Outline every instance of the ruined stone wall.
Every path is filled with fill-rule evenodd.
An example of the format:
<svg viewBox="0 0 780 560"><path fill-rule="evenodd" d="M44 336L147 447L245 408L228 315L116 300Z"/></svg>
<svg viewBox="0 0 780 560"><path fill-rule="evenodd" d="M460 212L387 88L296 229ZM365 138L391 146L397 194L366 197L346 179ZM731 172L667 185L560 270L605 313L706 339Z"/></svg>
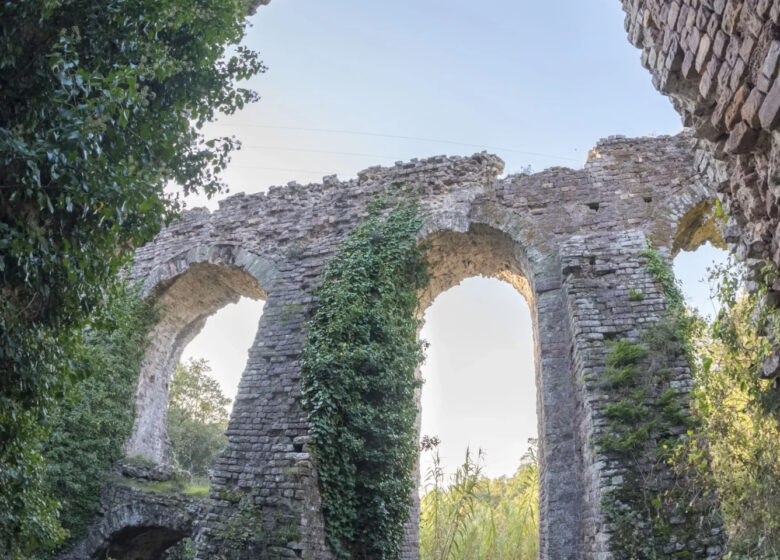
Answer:
<svg viewBox="0 0 780 560"><path fill-rule="evenodd" d="M636 139L610 138L597 144L583 170L554 168L532 175L516 175L499 179L504 164L495 156L439 157L365 170L346 183L327 176L322 184L277 186L266 194L236 195L224 200L216 212L191 211L138 251L132 273L164 302L160 336L152 340L139 384L139 415L133 437L142 456L161 462L168 460L153 436L165 438L165 427L160 425L174 356L210 312L241 294L267 299L241 383L228 430L229 445L214 467L211 491L197 537L199 559L215 556L225 529L247 503L262 513L266 535L288 534L293 525L300 535L286 543L264 542L252 557L327 559L315 465L310 454L307 417L300 403L300 358L305 325L323 269L351 229L367 214L367 205L379 193L418 201L425 221L420 236L430 242L431 285L420 297L423 308L444 290L473 275L491 276L510 282L530 301L535 326L540 452L540 542L542 559L607 559L611 530L601 510L600 494L612 485L614 473L637 466L618 464L594 453L590 443L603 427L604 395L594 393L582 377L603 370L605 339L616 336L636 337L663 311L663 298L636 256L649 239L669 252L701 242L700 232L711 226L711 188L696 171L695 139L688 133L670 137ZM693 539L686 546L699 558L719 558L719 535L710 535L710 543ZM638 303L628 300L628 286L641 285L650 297ZM403 558L416 558L416 532L411 529ZM691 373L683 366L676 380L686 392Z"/></svg>
<svg viewBox="0 0 780 560"><path fill-rule="evenodd" d="M654 86L670 98L686 126L692 127L700 140L699 168L708 174L729 218L724 237L734 248L738 258L757 271L766 258L780 266L780 39L780 0L623 0L629 40L642 50L641 63L652 72ZM780 375L779 360L775 359L773 367L765 368L764 374L769 377ZM772 289L780 291L780 283Z"/></svg>
<svg viewBox="0 0 780 560"><path fill-rule="evenodd" d="M112 484L103 489L97 519L88 529L87 534L70 550L57 556L57 560L88 560L107 557L116 560L161 560L168 548L185 538L193 536L195 521L203 516L202 501L186 495L144 491L138 488Z"/></svg>

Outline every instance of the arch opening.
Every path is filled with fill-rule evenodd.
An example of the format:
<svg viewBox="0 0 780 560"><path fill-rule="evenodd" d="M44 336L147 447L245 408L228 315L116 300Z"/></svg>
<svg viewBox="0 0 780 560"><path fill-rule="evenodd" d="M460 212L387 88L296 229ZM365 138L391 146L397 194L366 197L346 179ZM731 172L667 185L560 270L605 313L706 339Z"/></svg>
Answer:
<svg viewBox="0 0 780 560"><path fill-rule="evenodd" d="M124 474L140 478L165 479L170 475L174 461L168 429L168 409L170 386L173 373L187 347L203 329L210 317L228 305L237 303L243 298L259 301L267 300L267 294L253 272L253 263L236 266L226 259L215 262L195 262L188 265L181 273L160 282L151 290L159 308L159 319L149 336L149 340L136 391L136 416L132 433L126 445L126 460ZM256 330L256 321L251 334Z"/></svg>
<svg viewBox="0 0 780 560"><path fill-rule="evenodd" d="M219 455L227 445L228 439L225 433L236 398L241 377L247 365L249 349L254 340L265 302L242 296L238 302L228 304L209 317L200 333L185 347L172 375L168 405L168 432L171 442L173 457L176 468L189 474L191 490L196 491L209 486L209 475Z"/></svg>
<svg viewBox="0 0 780 560"><path fill-rule="evenodd" d="M689 208L678 221L672 245L673 266L674 274L679 281L687 304L705 317L714 317L718 311L718 306L712 297L708 281L709 271L727 262L729 253L723 234L723 220L718 211L714 199L709 198L700 201Z"/></svg>
<svg viewBox="0 0 780 560"><path fill-rule="evenodd" d="M147 526L143 525L126 527L118 531L111 536L106 545L92 556L93 560L166 560L170 558L169 554L175 546L189 536L185 531L155 525Z"/></svg>
<svg viewBox="0 0 780 560"><path fill-rule="evenodd" d="M531 440L538 440L534 348L530 308L512 284L494 278L472 277L439 295L427 310L421 336L429 343L428 358L422 368L421 435L438 437L436 449L422 452L421 464L420 559L436 558L441 542L440 536L457 526L470 537L459 543L462 557L486 557L511 548L512 557L524 560L536 559L538 554L538 472ZM452 504L460 497L460 491L452 487L456 473L459 481L469 477L473 485L473 515L467 520L457 520L452 509L437 498L441 491ZM463 465L467 448L476 471L465 474Z"/></svg>
<svg viewBox="0 0 780 560"><path fill-rule="evenodd" d="M484 480L479 484L489 484L486 478L511 478L518 471L531 439L543 439L536 412L542 406L540 386L541 370L532 275L527 274L530 268L522 248L509 235L486 225L472 225L468 232L440 231L425 237L431 282L420 298L424 321L420 336L431 344L421 375L425 382L419 396L421 436L437 436L441 442L438 450L423 454L419 468L420 479L416 500L437 481L431 478L437 470L452 474L463 463L467 444L475 459L479 447L485 448L486 455L482 465ZM412 532L407 541L413 539L424 560L432 533L439 529L426 526L426 513L417 502L412 518ZM539 518L534 520L531 548L534 555L539 548ZM500 407L487 393L498 390L502 396ZM534 508L538 502L538 484L533 482ZM441 451L438 464L432 463L436 451ZM476 403L483 389L484 403ZM479 374L485 367L491 371Z"/></svg>
<svg viewBox="0 0 780 560"><path fill-rule="evenodd" d="M687 210L678 223L672 246L672 254L676 255L683 251L691 252L708 243L714 247L723 250L727 248L723 238L723 234L719 225L717 207L712 199L706 199L699 202Z"/></svg>

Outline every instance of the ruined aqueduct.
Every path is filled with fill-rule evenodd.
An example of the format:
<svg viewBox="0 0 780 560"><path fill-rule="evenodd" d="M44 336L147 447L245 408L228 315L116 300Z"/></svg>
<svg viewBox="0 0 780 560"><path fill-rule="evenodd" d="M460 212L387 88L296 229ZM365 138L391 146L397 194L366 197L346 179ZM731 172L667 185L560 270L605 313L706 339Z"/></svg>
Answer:
<svg viewBox="0 0 780 560"><path fill-rule="evenodd" d="M420 300L423 310L442 291L475 274L507 280L528 300L534 320L540 449L540 548L543 560L609 559L612 530L602 510L601 495L626 471L640 467L597 454L590 444L607 426L603 412L610 400L592 381L604 369L608 340L619 338L637 339L666 310L665 296L638 256L650 240L667 258L709 240L729 244L748 265L768 258L780 265L780 235L778 231L780 87L778 75L780 0L623 0L627 31L659 91L669 96L688 130L674 137L631 139L615 137L598 142L582 170L552 168L540 173L499 178L504 165L496 156L440 157L365 170L346 183L326 176L322 184L277 186L265 194L235 195L221 202L218 211L192 210L137 253L132 274L159 298L163 314L153 332L139 379L135 428L127 446L127 455L144 457L156 465L142 475L164 474L172 461L166 420L168 382L182 351L212 313L243 296L265 300L265 307L241 382L228 430L229 444L214 467L209 498L199 501L120 488L106 489L101 515L83 541L63 558L163 558L163 550L185 536L195 536L199 559L215 555L214 532L235 511L236 503L225 496L249 493L268 518L292 521L301 538L274 548L271 558L331 559L324 536L316 469L309 452L308 418L300 403L300 358L305 321L324 267L351 230L367 213L368 201L391 188L419 199L425 220L420 237L430 242L431 284ZM693 535L668 555L686 551L694 558L721 558L723 536L714 531ZM690 370L678 360L665 387L685 396L690 388ZM412 511L403 558L417 558L416 519ZM730 217L724 228L716 227L712 204L717 197ZM645 298L629 298L630 290L641 290Z"/></svg>

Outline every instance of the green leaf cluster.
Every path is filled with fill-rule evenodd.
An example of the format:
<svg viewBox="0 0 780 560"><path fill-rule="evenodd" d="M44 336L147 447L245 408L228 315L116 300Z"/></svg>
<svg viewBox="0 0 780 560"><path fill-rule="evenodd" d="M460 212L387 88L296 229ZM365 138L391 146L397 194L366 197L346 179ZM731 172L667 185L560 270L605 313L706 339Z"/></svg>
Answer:
<svg viewBox="0 0 780 560"><path fill-rule="evenodd" d="M230 401L223 393L217 381L208 374L211 370L206 360L191 360L186 364L177 364L171 381L168 408L168 427L174 458L178 467L197 477L205 477L213 466L219 454L225 447L227 443L225 432L228 422L228 408Z"/></svg>
<svg viewBox="0 0 780 560"><path fill-rule="evenodd" d="M87 332L80 350L82 377L51 410L48 416L47 436L41 448L46 464L45 476L50 496L60 503L60 522L73 541L78 538L93 519L99 502L101 488L108 479L113 465L124 456L124 445L131 432L134 417L133 400L148 334L156 318L153 299L141 300L138 288L121 284L111 292L106 317L100 326Z"/></svg>
<svg viewBox="0 0 780 560"><path fill-rule="evenodd" d="M83 331L105 303L107 287L135 248L148 240L178 211L177 199L164 191L166 184L177 183L186 193L200 191L210 195L224 189L219 177L237 143L231 138L207 139L200 130L218 112L231 113L257 97L237 83L264 70L255 53L238 45L244 32L247 0L33 0L0 2L0 470L4 478L0 492L0 546L27 546L31 540L57 540L53 502L39 492L41 468L34 447L42 435L40 424L54 400L81 371L76 351Z"/></svg>
<svg viewBox="0 0 780 560"><path fill-rule="evenodd" d="M763 360L773 351L769 336L778 326L777 310L766 305L767 286L771 286L776 276L772 266L765 269L766 281L750 294L744 289L744 270L732 261L710 272L721 307L715 322L699 337L697 350L700 360L693 397L693 410L702 425L691 436L692 441L706 441L712 468L701 483L717 490L728 537L728 558L735 560L768 560L780 557L780 426L777 421L778 398L770 380L761 378L760 369ZM688 453L684 466L690 470L701 471L704 463L700 453Z"/></svg>
<svg viewBox="0 0 780 560"><path fill-rule="evenodd" d="M397 206L384 217L376 204L368 218L352 231L326 269L317 296L316 311L308 326L302 364L304 401L309 414L321 491L323 512L329 542L339 558L390 560L398 557L414 489L413 469L417 459L415 392L420 384L414 373L423 359L423 346L418 340L418 293L428 282L426 259L415 238L422 223L415 205Z"/></svg>

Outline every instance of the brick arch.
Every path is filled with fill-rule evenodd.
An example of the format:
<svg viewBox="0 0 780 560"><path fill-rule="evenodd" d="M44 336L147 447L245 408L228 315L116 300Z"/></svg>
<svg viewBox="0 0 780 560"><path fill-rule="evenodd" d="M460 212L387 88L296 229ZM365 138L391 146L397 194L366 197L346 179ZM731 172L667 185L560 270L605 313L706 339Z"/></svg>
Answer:
<svg viewBox="0 0 780 560"><path fill-rule="evenodd" d="M444 229L430 233L422 240L428 248L430 284L420 297L422 310L426 309L439 294L471 277L480 276L495 278L512 285L529 305L532 320L539 442L540 486L539 490L540 520L539 527L540 557L545 558L577 558L579 544L584 533L582 462L581 449L583 445L573 411L578 408L576 384L571 375L572 366L569 354L564 350L571 346L570 329L560 282L549 282L557 261L554 250L545 259L529 259L527 253L536 254L545 249L526 240L522 241L494 226L476 222L463 232ZM415 509L407 532L403 558L410 560L418 558L417 542L419 507L415 490ZM515 237L522 237L516 230Z"/></svg>
<svg viewBox="0 0 780 560"><path fill-rule="evenodd" d="M235 245L220 244L194 246L148 268L137 266L132 275L142 280L144 296L155 298L159 317L149 336L149 342L139 377L135 401L136 415L132 433L126 444L126 454L129 459L142 459L152 465L142 467L150 477L165 477L173 462L167 423L168 388L173 371L188 343L200 332L208 318L227 304L236 303L242 296L265 301L275 282L275 265L271 260ZM128 474L138 474L138 461L130 461L125 468Z"/></svg>
<svg viewBox="0 0 780 560"><path fill-rule="evenodd" d="M367 215L367 206L380 195L417 202L424 222L420 238L432 241L433 277L430 290L421 296L423 303L468 275L484 274L506 279L529 297L536 322L537 384L539 397L542 523L539 530L542 560L604 560L609 558L612 532L600 498L626 474L646 467L596 453L590 443L610 426L603 410L611 398L598 385L611 339L635 340L664 312L664 296L645 267L641 254L651 236L669 258L679 219L698 201L694 190L711 185L707 176L697 176L691 135L633 139L615 137L600 141L583 169L552 168L536 174L499 177L504 165L497 156L436 157L366 170L347 182L328 176L320 184L273 187L265 193L231 196L214 211L192 210L137 252L133 273L147 288L184 308L171 310L167 338L157 336L159 368L147 368L146 379L162 380L178 349L208 311L240 295L268 296L242 379L227 432L230 443L213 468L210 491L196 534L197 558L213 558L223 547L223 527L249 506L261 516L266 540L254 543L252 554L325 560L333 557L324 530L315 458L312 453L307 415L301 401L301 352L324 269L350 231ZM686 541L692 555L709 546L708 558L718 558L720 533L705 533ZM684 394L691 383L686 364L674 363L674 387ZM164 457L165 442L155 439L152 457ZM282 545L271 536L297 535ZM405 558L415 558L413 536ZM632 289L643 293L642 301L631 298ZM698 510L687 514L699 520Z"/></svg>
<svg viewBox="0 0 780 560"><path fill-rule="evenodd" d="M120 486L110 486L104 490L102 498L103 505L98 520L91 525L86 536L71 550L58 556L56 560L104 560L109 557L118 560L163 560L165 551L183 539L192 536L195 521L202 514L198 500L179 495L145 492L135 488Z"/></svg>

